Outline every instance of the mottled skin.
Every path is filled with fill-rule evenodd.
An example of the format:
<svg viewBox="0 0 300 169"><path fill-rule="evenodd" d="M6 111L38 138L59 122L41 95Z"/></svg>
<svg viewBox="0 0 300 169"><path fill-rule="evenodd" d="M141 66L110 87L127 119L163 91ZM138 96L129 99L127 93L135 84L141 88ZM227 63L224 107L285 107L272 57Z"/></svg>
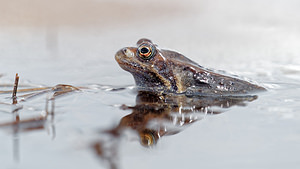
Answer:
<svg viewBox="0 0 300 169"><path fill-rule="evenodd" d="M140 39L137 43L137 47L127 47L118 51L115 56L116 61L119 63L120 67L132 74L138 87L142 90L151 90L169 93L190 93L204 95L206 94L223 95L246 94L265 90L264 88L246 81L233 77L220 74L214 71L204 68L181 54L174 51L160 49L149 40L147 39Z"/></svg>

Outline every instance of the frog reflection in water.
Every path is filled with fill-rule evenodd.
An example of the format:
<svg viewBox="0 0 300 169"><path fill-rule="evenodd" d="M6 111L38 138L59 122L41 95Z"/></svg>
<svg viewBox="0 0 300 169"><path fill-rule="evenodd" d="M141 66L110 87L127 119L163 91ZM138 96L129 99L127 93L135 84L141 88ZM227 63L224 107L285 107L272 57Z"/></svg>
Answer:
<svg viewBox="0 0 300 169"><path fill-rule="evenodd" d="M93 144L93 149L102 161L106 161L111 168L118 168L119 160L118 154L119 151L120 141L128 130L132 131L133 135L137 135L142 146L147 147L154 147L162 137L176 134L182 131L193 123L203 119L204 115L210 115L222 113L228 108L232 106L245 106L245 103L255 100L258 96L252 95L226 96L192 96L188 97L184 95L164 94L148 91L139 91L136 98L136 106L129 106L123 105L121 108L125 110L131 110L131 113L123 117L117 126L105 131L103 134L107 135L111 137L100 137L105 138L109 140L102 140Z"/></svg>
<svg viewBox="0 0 300 169"><path fill-rule="evenodd" d="M161 136L177 134L189 125L203 118L207 114L217 114L221 113L226 109L234 105L244 106L246 101L247 102L255 100L258 97L254 95L234 96L215 97L211 96L198 96L188 97L181 95L158 94L154 92L144 91L140 91L136 98L136 105L131 107L129 106L122 106L123 109L132 109L132 113L122 118L118 126L114 131L121 131L129 128L137 132L140 137L141 144L145 146L150 146L155 145Z"/></svg>
<svg viewBox="0 0 300 169"><path fill-rule="evenodd" d="M251 93L265 90L264 88L259 86L237 78L224 75L214 72L216 71L209 70L199 65L193 61L176 52L168 50L160 49L149 40L147 39L140 39L137 43L137 47L127 47L118 51L115 56L116 61L119 63L120 67L132 74L139 89L145 90L160 91L166 93L188 93L186 94L194 93L197 95L204 95L208 94L219 95L230 95Z"/></svg>

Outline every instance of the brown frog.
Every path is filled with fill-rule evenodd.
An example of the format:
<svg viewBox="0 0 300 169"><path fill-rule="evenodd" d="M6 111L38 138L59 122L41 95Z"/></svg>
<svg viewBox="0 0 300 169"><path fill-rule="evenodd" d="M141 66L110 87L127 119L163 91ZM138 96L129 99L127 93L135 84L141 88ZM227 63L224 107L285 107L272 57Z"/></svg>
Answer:
<svg viewBox="0 0 300 169"><path fill-rule="evenodd" d="M116 61L119 63L120 67L132 74L139 89L143 90L158 91L166 93L177 93L197 95L230 95L251 93L265 90L264 88L246 81L238 78L220 74L215 71L207 69L203 67L179 53L168 50L160 49L148 39L140 39L137 43L137 47L126 47L118 51L115 56Z"/></svg>

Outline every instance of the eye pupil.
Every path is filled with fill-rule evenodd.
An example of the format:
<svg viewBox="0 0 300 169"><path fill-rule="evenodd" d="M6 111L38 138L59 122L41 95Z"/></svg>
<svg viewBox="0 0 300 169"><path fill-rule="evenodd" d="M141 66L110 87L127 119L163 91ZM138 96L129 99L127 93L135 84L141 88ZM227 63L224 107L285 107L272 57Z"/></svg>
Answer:
<svg viewBox="0 0 300 169"><path fill-rule="evenodd" d="M143 54L147 54L149 51L149 49L145 47L141 48L140 52Z"/></svg>
<svg viewBox="0 0 300 169"><path fill-rule="evenodd" d="M155 54L155 48L150 44L142 44L138 47L137 51L137 55L140 56L138 57L144 60L150 60Z"/></svg>

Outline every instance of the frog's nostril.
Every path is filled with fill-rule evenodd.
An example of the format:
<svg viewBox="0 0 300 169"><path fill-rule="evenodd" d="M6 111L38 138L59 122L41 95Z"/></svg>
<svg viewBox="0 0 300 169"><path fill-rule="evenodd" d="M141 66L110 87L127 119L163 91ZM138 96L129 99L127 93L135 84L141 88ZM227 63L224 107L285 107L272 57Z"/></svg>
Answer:
<svg viewBox="0 0 300 169"><path fill-rule="evenodd" d="M134 57L134 53L129 49L127 48L123 48L122 51L125 56L130 57Z"/></svg>

